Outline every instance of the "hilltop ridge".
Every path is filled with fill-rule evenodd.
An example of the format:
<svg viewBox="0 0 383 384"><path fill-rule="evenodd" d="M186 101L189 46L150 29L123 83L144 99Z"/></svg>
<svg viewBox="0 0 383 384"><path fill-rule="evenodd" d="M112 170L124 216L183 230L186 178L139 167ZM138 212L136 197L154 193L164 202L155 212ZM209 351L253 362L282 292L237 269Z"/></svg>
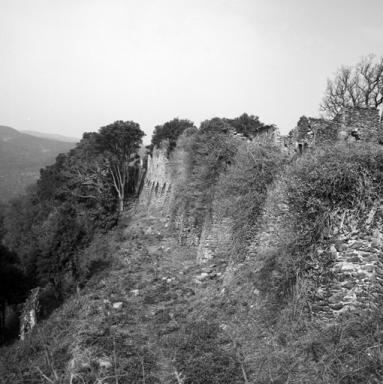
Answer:
<svg viewBox="0 0 383 384"><path fill-rule="evenodd" d="M20 132L13 128L6 126L0 126L0 201L4 202L25 192L25 188L38 179L40 169L54 162L54 160L59 153L65 153L75 146L73 143L67 143L46 138L40 138Z"/></svg>

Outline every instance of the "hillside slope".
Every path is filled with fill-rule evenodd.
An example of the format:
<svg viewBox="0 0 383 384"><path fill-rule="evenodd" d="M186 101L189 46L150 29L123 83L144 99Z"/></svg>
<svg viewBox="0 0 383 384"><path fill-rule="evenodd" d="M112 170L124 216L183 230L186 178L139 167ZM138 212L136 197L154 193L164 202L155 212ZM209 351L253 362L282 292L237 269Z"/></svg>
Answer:
<svg viewBox="0 0 383 384"><path fill-rule="evenodd" d="M12 128L4 126L0 126L0 201L5 201L22 193L28 185L29 185L38 179L40 169L52 163L58 154L67 152L74 147L74 143L69 143L41 138L22 133Z"/></svg>
<svg viewBox="0 0 383 384"><path fill-rule="evenodd" d="M214 316L210 298L219 294L219 283L222 278L222 265L207 265L201 266L196 263L196 247L178 245L176 235L167 225L160 212L154 215L148 215L141 209L132 218L126 217L124 221L129 221L128 225L121 225L110 241L110 252L115 254L114 267L96 276L79 295L69 300L46 321L37 326L26 342L17 342L11 347L1 349L0 377L8 383L40 383L44 381L58 383L116 383L158 383L175 383L197 367L187 366L195 359L195 365L205 364L204 382L229 383L243 382L242 375L230 337L223 332ZM193 354L186 351L191 347L196 350ZM207 367L210 358L211 372ZM220 306L216 300L213 306ZM204 355L204 361L197 360ZM189 340L191 331L193 339Z"/></svg>

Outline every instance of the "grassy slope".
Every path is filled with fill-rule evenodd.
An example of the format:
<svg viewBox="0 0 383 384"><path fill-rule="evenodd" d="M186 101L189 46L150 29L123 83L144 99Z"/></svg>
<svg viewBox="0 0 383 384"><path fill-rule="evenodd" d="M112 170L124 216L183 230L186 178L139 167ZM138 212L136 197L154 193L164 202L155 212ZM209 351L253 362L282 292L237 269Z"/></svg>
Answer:
<svg viewBox="0 0 383 384"><path fill-rule="evenodd" d="M160 216L148 216L143 212L138 212L131 219L125 218L130 224L120 224L120 228L110 237L110 250L115 256L113 267L93 278L79 296L72 297L46 321L35 328L34 333L23 343L17 342L13 346L1 349L0 382L13 383L38 383L42 382L69 383L72 376L72 383L116 383L115 378L119 377L119 383L145 382L150 383L160 382L171 383L175 381L174 349L171 345L171 338L188 319L205 318L210 310L209 297L218 293L220 276L211 275L208 283L199 283L194 277L211 269L207 266L201 267L196 264L195 249L178 245L175 237ZM122 306L114 309L113 304Z"/></svg>

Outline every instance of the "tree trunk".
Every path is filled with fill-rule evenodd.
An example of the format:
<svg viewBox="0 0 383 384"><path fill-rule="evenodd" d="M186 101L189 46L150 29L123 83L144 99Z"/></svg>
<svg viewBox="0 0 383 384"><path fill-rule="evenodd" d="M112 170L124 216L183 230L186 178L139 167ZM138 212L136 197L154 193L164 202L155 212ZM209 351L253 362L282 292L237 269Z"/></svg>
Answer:
<svg viewBox="0 0 383 384"><path fill-rule="evenodd" d="M119 212L123 212L124 210L124 201L123 197L119 197Z"/></svg>

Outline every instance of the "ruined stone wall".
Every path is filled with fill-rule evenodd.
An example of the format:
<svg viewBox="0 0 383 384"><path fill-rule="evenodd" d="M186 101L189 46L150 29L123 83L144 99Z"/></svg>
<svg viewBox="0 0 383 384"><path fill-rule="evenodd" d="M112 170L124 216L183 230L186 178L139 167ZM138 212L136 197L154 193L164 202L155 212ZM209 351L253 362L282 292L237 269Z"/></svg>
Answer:
<svg viewBox="0 0 383 384"><path fill-rule="evenodd" d="M197 255L197 258L200 263L204 263L210 260L214 257L224 256L229 250L232 244L232 227L233 223L231 217L223 216L219 213L218 201L214 201L211 211L205 218L199 243ZM280 144L280 138L278 129L272 126L262 131L254 138L257 142L266 143L271 143L276 145ZM241 139L247 141L248 139L242 136ZM238 138L239 134L234 136Z"/></svg>
<svg viewBox="0 0 383 384"><path fill-rule="evenodd" d="M383 137L383 125L380 120L379 111L374 108L346 108L332 120L309 118L302 116L295 127L285 139L284 145L292 154L297 153L301 153L312 147L334 143L338 141L346 141L351 142L359 140L369 142L381 142Z"/></svg>
<svg viewBox="0 0 383 384"><path fill-rule="evenodd" d="M149 209L160 209L169 220L171 219L176 228L179 241L181 244L197 246L197 260L201 263L206 262L214 257L224 253L229 249L231 243L232 227L232 223L230 217L223 217L219 214L214 202L209 213L203 219L204 223L201 229L196 228L193 218L188 215L187 208L179 208L177 212L170 217L170 211L177 194L178 188L184 183L187 176L186 163L187 163L186 154L182 148L176 148L169 159L167 155L167 148L165 144L163 147L154 149L152 155L148 157L147 170L143 187L140 197L140 203L145 207ZM262 142L270 142L276 144L280 141L278 130L274 127L270 127L270 129L264 130L257 136L256 140ZM237 134L232 135L239 140L249 140Z"/></svg>
<svg viewBox="0 0 383 384"><path fill-rule="evenodd" d="M181 149L176 149L169 158L167 152L166 142L161 148L154 148L152 154L148 156L147 169L143 188L140 197L140 205L149 210L158 210L162 211L163 216L170 221L171 207L177 192L177 185L182 184L186 176L185 159L185 152ZM172 219L177 232L178 240L180 244L189 245L199 245L199 236L191 219L188 215L186 211L179 210Z"/></svg>
<svg viewBox="0 0 383 384"><path fill-rule="evenodd" d="M312 295L310 307L313 318L326 322L336 321L339 316L348 311L373 309L377 304L377 298L383 294L383 260L381 256L383 247L383 201L376 201L372 208L363 213L351 210L335 211L330 214L329 232L321 243L314 246L312 250L306 250L311 253L312 269L307 273L315 291ZM272 253L283 251L289 243L294 233L294 219L288 203L286 187L282 177L271 187L266 200L257 233L250 247L248 254L248 261L253 271L259 270L263 265L263 260L269 258ZM328 264L322 265L320 260L328 260Z"/></svg>
<svg viewBox="0 0 383 384"><path fill-rule="evenodd" d="M285 180L280 177L274 184L270 186L264 206L257 233L249 249L248 256L253 262L254 271L258 269L258 259L273 252L281 246L281 244L287 245L291 239L291 235L293 232L291 215L289 209Z"/></svg>
<svg viewBox="0 0 383 384"><path fill-rule="evenodd" d="M166 208L170 199L173 181L171 175L171 170L169 166L169 160L167 156L167 148L165 146L161 148L154 148L152 155L148 155L147 168L144 184L140 196L140 203L149 208L157 208L159 209Z"/></svg>
<svg viewBox="0 0 383 384"><path fill-rule="evenodd" d="M352 137L356 140L359 140L371 142L378 142L382 128L378 109L374 108L347 108L340 113L333 121L333 129L337 131L339 139Z"/></svg>
<svg viewBox="0 0 383 384"><path fill-rule="evenodd" d="M327 141L336 139L336 132L335 134L329 129L330 121L324 119L308 118L306 116L302 116L299 120L296 127L292 130L288 136L285 141L285 146L289 148L293 152L301 153L310 148Z"/></svg>
<svg viewBox="0 0 383 384"><path fill-rule="evenodd" d="M197 254L197 258L198 262L203 263L209 261L214 257L218 257L226 252L230 246L232 231L232 220L228 217L221 217L214 213L212 216L208 215L205 220L200 239Z"/></svg>
<svg viewBox="0 0 383 384"><path fill-rule="evenodd" d="M330 282L321 284L317 288L313 305L313 311L319 318L329 320L335 319L341 314L347 311L372 309L376 304L376 300L383 292L383 262L381 255L383 240L383 204L378 200L370 211L361 217L352 211L345 211L337 213L333 219L332 237L326 250L319 247L316 251L318 255L324 252L330 253L333 259L331 269L332 277Z"/></svg>

